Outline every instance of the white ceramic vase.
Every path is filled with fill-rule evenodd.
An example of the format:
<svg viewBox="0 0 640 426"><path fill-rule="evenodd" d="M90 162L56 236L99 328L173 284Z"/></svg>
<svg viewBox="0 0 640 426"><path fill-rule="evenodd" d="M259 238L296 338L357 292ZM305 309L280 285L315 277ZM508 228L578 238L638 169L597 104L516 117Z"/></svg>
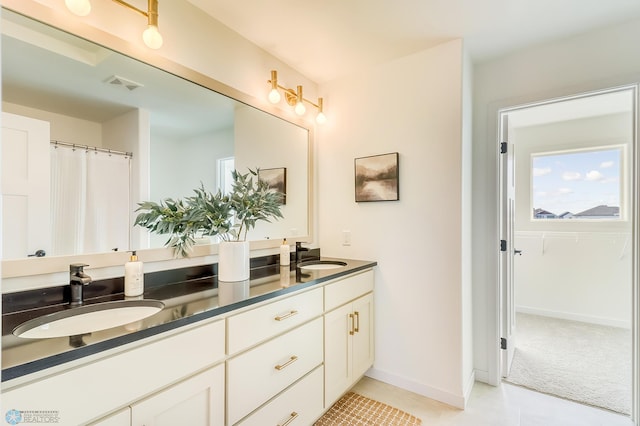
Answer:
<svg viewBox="0 0 640 426"><path fill-rule="evenodd" d="M224 241L219 243L218 262L218 280L226 282L244 281L250 279L250 245L248 241Z"/></svg>

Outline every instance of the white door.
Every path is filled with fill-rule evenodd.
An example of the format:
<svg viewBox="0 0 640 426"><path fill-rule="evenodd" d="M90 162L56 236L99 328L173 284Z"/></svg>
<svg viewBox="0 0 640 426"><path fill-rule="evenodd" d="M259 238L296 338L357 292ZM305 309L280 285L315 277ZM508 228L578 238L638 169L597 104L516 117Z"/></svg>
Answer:
<svg viewBox="0 0 640 426"><path fill-rule="evenodd" d="M2 117L1 154L2 158L1 169L3 221L2 231L3 239L3 259L24 258L41 250L48 253L51 245L50 228L50 161L49 157L50 127L48 122L3 112Z"/></svg>
<svg viewBox="0 0 640 426"><path fill-rule="evenodd" d="M500 229L501 236L500 275L501 319L501 366L503 378L508 376L515 352L516 327L514 289L514 256L516 252L514 245L515 195L515 145L509 141L509 128L508 117L507 113L501 113L501 124L500 188L501 200Z"/></svg>

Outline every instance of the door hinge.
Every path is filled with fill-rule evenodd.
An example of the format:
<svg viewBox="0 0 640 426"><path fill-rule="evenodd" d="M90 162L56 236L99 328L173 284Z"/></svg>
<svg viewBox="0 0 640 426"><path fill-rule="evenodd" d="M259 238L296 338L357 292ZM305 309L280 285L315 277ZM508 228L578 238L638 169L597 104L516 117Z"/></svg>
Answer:
<svg viewBox="0 0 640 426"><path fill-rule="evenodd" d="M507 251L507 241L505 240L500 240L500 251L504 252Z"/></svg>
<svg viewBox="0 0 640 426"><path fill-rule="evenodd" d="M500 341L500 347L502 350L506 350L507 348L507 339L505 338L501 338Z"/></svg>
<svg viewBox="0 0 640 426"><path fill-rule="evenodd" d="M500 145L500 153L502 154L507 153L508 147L508 143L506 142L501 142Z"/></svg>

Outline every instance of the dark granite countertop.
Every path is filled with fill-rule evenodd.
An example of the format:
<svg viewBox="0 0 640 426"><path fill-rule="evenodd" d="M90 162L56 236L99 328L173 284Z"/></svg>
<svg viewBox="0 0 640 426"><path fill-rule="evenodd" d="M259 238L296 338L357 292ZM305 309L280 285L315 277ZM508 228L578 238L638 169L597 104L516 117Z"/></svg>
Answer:
<svg viewBox="0 0 640 426"><path fill-rule="evenodd" d="M334 269L312 270L296 268L294 263L289 267L281 267L277 264L264 267L256 275L252 269L251 279L245 282L219 284L215 275L195 278L167 284L146 287L143 298L163 301L165 306L162 311L135 323L94 332L85 335L43 339L25 339L14 336L10 331L18 324L35 317L68 308L67 304L53 304L35 309L22 309L18 312L11 312L11 306L3 306L2 365L2 382L4 382L105 351L165 332L205 320L279 296L314 286L318 284L375 266L377 262L343 259L323 259L338 260L347 264ZM114 293L94 298L85 303L94 303L124 299L123 293Z"/></svg>

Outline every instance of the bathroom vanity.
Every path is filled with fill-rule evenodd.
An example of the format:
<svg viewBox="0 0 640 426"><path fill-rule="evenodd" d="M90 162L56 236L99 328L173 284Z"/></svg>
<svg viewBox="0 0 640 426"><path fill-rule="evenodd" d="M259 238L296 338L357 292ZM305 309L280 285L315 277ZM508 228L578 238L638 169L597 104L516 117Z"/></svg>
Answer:
<svg viewBox="0 0 640 426"><path fill-rule="evenodd" d="M68 337L48 339L19 339L14 336L3 336L3 372L2 395L4 411L15 410L14 415L47 417L63 425L130 425L169 424L218 425L311 424L360 378L374 362L373 326L373 291L375 262L340 259L347 265L328 269L272 268L273 273L241 283L218 283L212 278L210 288L200 282L198 291L186 291L194 286L179 284L148 290L143 296L164 301L166 307L157 314L135 323L96 332L81 338L83 345L72 345Z"/></svg>

